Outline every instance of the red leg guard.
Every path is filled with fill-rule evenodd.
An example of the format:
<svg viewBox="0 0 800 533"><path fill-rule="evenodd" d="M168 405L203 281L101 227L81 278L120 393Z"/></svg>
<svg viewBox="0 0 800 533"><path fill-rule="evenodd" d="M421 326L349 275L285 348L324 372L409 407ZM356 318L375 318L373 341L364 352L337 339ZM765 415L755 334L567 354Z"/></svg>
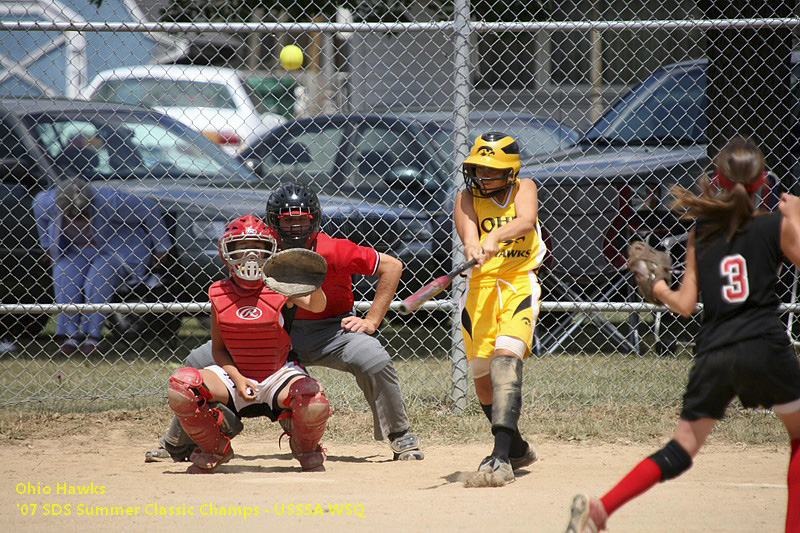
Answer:
<svg viewBox="0 0 800 533"><path fill-rule="evenodd" d="M289 395L289 400L291 411L291 423L290 446L294 457L299 460L303 471L325 470L323 464L326 457L320 442L325 430L327 420L330 415L329 403L323 392L323 387L319 382L307 376L296 381L290 386Z"/></svg>
<svg viewBox="0 0 800 533"><path fill-rule="evenodd" d="M785 529L785 533L800 533L800 440L791 440L791 453L787 476L788 498L788 504Z"/></svg>
<svg viewBox="0 0 800 533"><path fill-rule="evenodd" d="M187 367L179 369L170 377L168 391L168 403L177 416L182 427L203 452L230 458L231 453L230 439L221 432L222 414L218 409L209 408L208 402L212 397L204 383L201 375L197 369Z"/></svg>

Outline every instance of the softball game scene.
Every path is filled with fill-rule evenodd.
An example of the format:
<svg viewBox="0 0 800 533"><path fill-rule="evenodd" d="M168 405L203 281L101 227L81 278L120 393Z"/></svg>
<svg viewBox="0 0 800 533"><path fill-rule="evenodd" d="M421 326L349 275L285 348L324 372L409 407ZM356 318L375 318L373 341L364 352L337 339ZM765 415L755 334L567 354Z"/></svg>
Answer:
<svg viewBox="0 0 800 533"><path fill-rule="evenodd" d="M73 532L280 531L285 532L800 533L800 2L792 0L0 0L0 521L5 532Z"/></svg>

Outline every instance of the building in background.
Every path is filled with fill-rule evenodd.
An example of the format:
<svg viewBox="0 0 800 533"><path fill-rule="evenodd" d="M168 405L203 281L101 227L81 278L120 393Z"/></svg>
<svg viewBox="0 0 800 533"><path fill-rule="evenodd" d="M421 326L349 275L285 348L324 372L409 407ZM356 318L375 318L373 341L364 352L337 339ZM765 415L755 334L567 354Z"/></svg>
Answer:
<svg viewBox="0 0 800 533"><path fill-rule="evenodd" d="M7 31L0 34L0 95L18 97L75 97L86 83L100 71L118 66L167 62L172 62L186 53L187 42L175 36L153 33L117 32L35 31ZM88 0L1 0L0 5L0 18L5 21L80 23L87 22L144 22L142 11L134 0L104 0L99 8Z"/></svg>

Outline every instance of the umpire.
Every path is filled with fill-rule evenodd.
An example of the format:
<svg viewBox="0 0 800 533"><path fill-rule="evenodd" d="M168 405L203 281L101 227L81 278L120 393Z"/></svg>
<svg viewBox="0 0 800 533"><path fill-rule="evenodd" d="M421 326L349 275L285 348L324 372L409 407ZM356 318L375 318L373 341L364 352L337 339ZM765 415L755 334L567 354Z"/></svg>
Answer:
<svg viewBox="0 0 800 533"><path fill-rule="evenodd" d="M323 366L353 374L373 413L374 438L381 441L388 437L394 460L423 460L425 454L420 450L418 437L411 431L396 371L386 350L376 338L372 336L383 319L393 298L402 273L402 264L399 260L368 247L359 246L346 239L334 239L320 232L321 208L316 194L304 184L290 183L275 190L268 199L266 219L278 242L279 249L300 248L312 249L324 257L328 264L328 272L322 287L327 296L327 308L321 313L315 314L299 310L290 330L293 350L304 366ZM146 452L145 462L171 457L175 461L185 461L195 445L173 417L172 423L160 441L161 448ZM352 275L377 275L379 279L374 300L364 319L353 314ZM185 364L199 369L214 364L210 341L190 352ZM240 433L242 426L238 415L219 405L224 415L223 430L231 436Z"/></svg>

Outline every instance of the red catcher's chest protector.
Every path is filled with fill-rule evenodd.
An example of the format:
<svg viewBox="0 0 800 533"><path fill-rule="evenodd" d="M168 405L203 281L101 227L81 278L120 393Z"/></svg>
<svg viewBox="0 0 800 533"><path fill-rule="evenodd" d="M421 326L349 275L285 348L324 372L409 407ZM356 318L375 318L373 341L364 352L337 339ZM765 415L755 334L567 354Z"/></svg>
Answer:
<svg viewBox="0 0 800 533"><path fill-rule="evenodd" d="M209 289L210 301L216 313L220 333L224 343L235 364L243 376L260 382L271 375L286 363L291 344L290 338L283 326L281 311L287 300L284 296L275 293L264 287L254 290L242 289L227 279L213 283Z"/></svg>

